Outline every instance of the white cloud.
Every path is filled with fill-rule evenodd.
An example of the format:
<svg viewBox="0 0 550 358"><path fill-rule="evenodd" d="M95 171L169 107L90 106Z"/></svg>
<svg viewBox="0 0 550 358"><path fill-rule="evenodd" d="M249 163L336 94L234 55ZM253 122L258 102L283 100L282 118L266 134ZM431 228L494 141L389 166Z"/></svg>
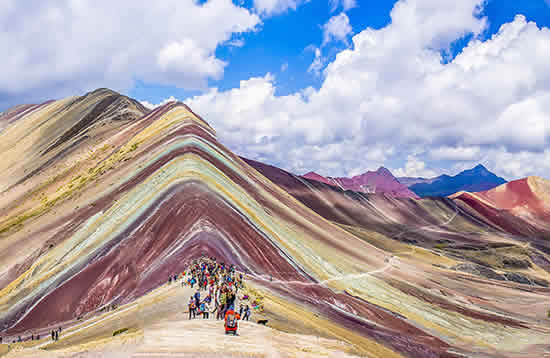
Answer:
<svg viewBox="0 0 550 358"><path fill-rule="evenodd" d="M346 11L353 8L357 6L357 1L355 0L329 0L329 4L331 9L331 13L337 10L339 6L342 6L343 11Z"/></svg>
<svg viewBox="0 0 550 358"><path fill-rule="evenodd" d="M165 99L159 103L158 104L154 104L148 101L140 101L140 103L144 106L149 109L153 109L160 106L170 102L178 101L177 100L174 96L168 97L170 98Z"/></svg>
<svg viewBox="0 0 550 358"><path fill-rule="evenodd" d="M461 147L463 146L456 147L442 146L434 149L429 152L429 156L434 159L439 160L465 161L469 161L479 159L481 150L480 147Z"/></svg>
<svg viewBox="0 0 550 358"><path fill-rule="evenodd" d="M399 168L393 171L394 176L399 177L416 177L431 178L437 176L437 173L433 170L426 168L426 163L419 159L413 155L408 155L406 163L404 168Z"/></svg>
<svg viewBox="0 0 550 358"><path fill-rule="evenodd" d="M289 65L288 62L286 62L282 64L281 67L281 72L285 72L288 68Z"/></svg>
<svg viewBox="0 0 550 358"><path fill-rule="evenodd" d="M508 178L534 174L550 177L550 169L547 164L550 135L550 61L550 30L528 22L521 16L506 24L490 39L482 41L477 38L486 28L486 19L478 17L483 0L445 1L435 0L402 0L397 3L391 13L391 23L383 29L365 29L352 37L353 47L340 52L324 71L324 81L319 89L309 88L288 96L276 96L274 79L270 75L241 82L240 87L224 92L214 90L189 100L193 108L213 124L222 139L238 152L295 170L328 170L330 175L344 175L361 168L375 168L378 162L397 169L399 174L431 176L430 160L445 160L449 166L478 161L485 163L498 174ZM468 33L474 33L474 39L451 63L443 63L441 54L452 42ZM378 149L384 154L375 160L363 156ZM322 63L321 52L315 56ZM320 155L329 149L327 156ZM408 158L404 164L400 158Z"/></svg>
<svg viewBox="0 0 550 358"><path fill-rule="evenodd" d="M231 40L225 43L229 46L238 47L243 47L245 43L243 39L241 38L238 38Z"/></svg>
<svg viewBox="0 0 550 358"><path fill-rule="evenodd" d="M323 45L333 40L340 41L347 43L347 36L352 33L352 28L349 22L349 17L343 12L338 15L332 16L324 26L323 24Z"/></svg>
<svg viewBox="0 0 550 358"><path fill-rule="evenodd" d="M545 176L546 178L550 178L550 150L548 149L541 152L536 152L522 151L514 153L510 152L503 148L501 148L492 150L487 156L489 158L491 167L496 168L505 176L511 178L519 178L527 176Z"/></svg>
<svg viewBox="0 0 550 358"><path fill-rule="evenodd" d="M198 82L204 78L209 78L218 79L223 75L223 70L227 63L218 59L211 53L197 45L192 39L184 39L183 41L170 43L161 48L157 56L157 66L162 72L180 75L179 81L183 83L190 82Z"/></svg>
<svg viewBox="0 0 550 358"><path fill-rule="evenodd" d="M309 1L310 0L254 0L254 7L257 12L263 16L267 17L285 12L290 9L295 10L300 5Z"/></svg>
<svg viewBox="0 0 550 358"><path fill-rule="evenodd" d="M322 68L323 70L324 64L324 58L322 57L321 50L318 48L314 48L314 59L312 63L308 68L308 72L313 73L317 75L320 75Z"/></svg>
<svg viewBox="0 0 550 358"><path fill-rule="evenodd" d="M70 95L99 87L109 87L120 90L130 89L136 79L175 86L188 89L206 89L208 79L216 79L222 76L225 63L214 56L216 48L241 33L255 30L260 22L259 17L246 9L234 5L231 0L209 0L201 5L196 0L169 0L153 3L146 1L69 0L61 1L45 0L31 3L22 1L2 2L0 14L0 47L10 51L4 51L0 68L0 106L21 101L26 95L29 99L45 97L49 98Z"/></svg>

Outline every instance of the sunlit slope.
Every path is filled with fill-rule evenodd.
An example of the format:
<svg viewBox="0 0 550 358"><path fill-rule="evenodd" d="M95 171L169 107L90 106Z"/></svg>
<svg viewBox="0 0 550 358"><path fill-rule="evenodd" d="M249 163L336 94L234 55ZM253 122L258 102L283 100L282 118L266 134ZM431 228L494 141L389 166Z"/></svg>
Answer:
<svg viewBox="0 0 550 358"><path fill-rule="evenodd" d="M549 288L530 287L520 290L512 283L497 283L449 269L459 261L402 242L393 247L394 238L427 231L430 239L466 231L483 230L487 233L495 228L460 213L452 201L420 202L414 206L407 201L380 198L364 204L375 208L367 215L358 208L345 209L324 203L339 217L348 217L348 222L335 220L293 196L219 143L213 128L182 103L170 103L118 126L105 137L91 135L93 146L74 140L72 146L87 153L74 159L64 175L34 175L19 183L7 182L12 200L5 204L0 225L0 328L5 324L8 334L17 334L72 320L111 303L123 304L132 302L165 282L168 275L184 270L191 260L203 254L213 255L250 273L249 280L274 308L295 320L302 318L304 327L316 325L320 331L359 346L372 355L382 351L377 343L401 356L450 356L459 351L509 352L536 353L549 334L543 313L548 302ZM24 117L8 125L0 135L10 136ZM47 143L57 143L67 131L59 130L48 139ZM29 163L49 148L50 144L29 155ZM377 223L373 231L361 223ZM63 106L67 99L46 106Z"/></svg>
<svg viewBox="0 0 550 358"><path fill-rule="evenodd" d="M489 207L493 209L506 211L524 220L540 231L550 231L550 181L539 177L529 177L501 185L493 189L486 191L474 193L467 193L463 192L455 194L453 197L463 201L472 203L472 200L477 200L480 205Z"/></svg>

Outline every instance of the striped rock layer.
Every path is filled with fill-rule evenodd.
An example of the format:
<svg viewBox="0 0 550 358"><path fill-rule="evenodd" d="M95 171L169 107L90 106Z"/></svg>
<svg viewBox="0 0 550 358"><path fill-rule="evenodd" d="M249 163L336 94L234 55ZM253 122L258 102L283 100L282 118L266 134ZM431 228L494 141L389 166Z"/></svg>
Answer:
<svg viewBox="0 0 550 358"><path fill-rule="evenodd" d="M539 356L547 349L550 321L545 317L550 305L548 242L548 228L488 203L488 199L471 200L464 197L416 200L347 191L239 157L220 143L213 128L183 103L171 102L150 112L135 101L108 90L97 90L84 96L11 109L0 116L1 189L0 218L0 329L4 335L14 335L66 323L113 303L128 304L164 283L170 274L184 270L191 261L206 253L250 272L250 280L266 295L286 308L311 312L329 327L335 327L367 356L451 357L466 354ZM489 268L495 277L479 268Z"/></svg>

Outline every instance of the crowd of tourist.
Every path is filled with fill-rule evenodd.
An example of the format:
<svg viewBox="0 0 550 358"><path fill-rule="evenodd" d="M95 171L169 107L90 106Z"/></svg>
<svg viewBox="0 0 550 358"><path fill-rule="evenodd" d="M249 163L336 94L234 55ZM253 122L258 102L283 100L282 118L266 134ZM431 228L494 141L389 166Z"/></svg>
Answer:
<svg viewBox="0 0 550 358"><path fill-rule="evenodd" d="M251 315L251 310L249 305L245 303L241 303L237 314L235 305L239 289L243 289L243 273L237 273L234 266L219 262L213 257L205 257L194 261L188 269L180 274L171 275L168 280L168 284L177 283L180 279L182 287L187 287L196 288L195 293L189 298L188 305L188 319L193 319L200 318L205 319L216 318L216 320L225 320L226 334L228 331L236 334L236 323L234 331L232 328L234 317L237 319L249 320ZM243 296L242 301L246 301L247 296Z"/></svg>

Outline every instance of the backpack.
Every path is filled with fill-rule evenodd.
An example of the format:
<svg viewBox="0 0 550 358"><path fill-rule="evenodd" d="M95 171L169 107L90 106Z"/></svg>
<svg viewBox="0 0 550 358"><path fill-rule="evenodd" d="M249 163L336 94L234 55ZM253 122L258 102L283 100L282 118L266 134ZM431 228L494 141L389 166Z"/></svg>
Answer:
<svg viewBox="0 0 550 358"><path fill-rule="evenodd" d="M229 328L235 328L237 324L237 322L236 317L234 313L230 313L232 314L228 314L226 322L226 326Z"/></svg>

